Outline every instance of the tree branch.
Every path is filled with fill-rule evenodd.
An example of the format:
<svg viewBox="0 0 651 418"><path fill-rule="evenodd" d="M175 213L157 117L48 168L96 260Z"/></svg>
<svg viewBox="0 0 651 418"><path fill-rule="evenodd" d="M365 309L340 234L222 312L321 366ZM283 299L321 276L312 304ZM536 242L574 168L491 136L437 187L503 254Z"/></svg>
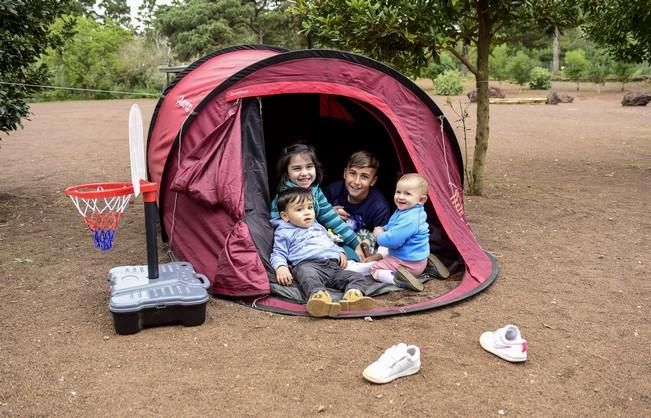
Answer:
<svg viewBox="0 0 651 418"><path fill-rule="evenodd" d="M448 46L444 48L451 53L467 67L470 72L477 76L477 69L460 53L455 48L451 46Z"/></svg>
<svg viewBox="0 0 651 418"><path fill-rule="evenodd" d="M494 38L495 34L496 35L503 25L504 22L500 22L495 24L494 23L491 33L491 38Z"/></svg>

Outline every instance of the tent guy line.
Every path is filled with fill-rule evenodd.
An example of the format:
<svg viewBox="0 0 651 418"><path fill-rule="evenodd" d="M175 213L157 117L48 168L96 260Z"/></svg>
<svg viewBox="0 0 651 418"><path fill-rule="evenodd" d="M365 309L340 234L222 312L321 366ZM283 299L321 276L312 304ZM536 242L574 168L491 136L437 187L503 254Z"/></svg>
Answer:
<svg viewBox="0 0 651 418"><path fill-rule="evenodd" d="M0 81L0 84L7 85L11 85L27 87L44 88L65 90L80 91L117 94L145 96L160 97L159 93L136 92L116 91L111 90L91 89L69 87L55 86L34 84L10 82Z"/></svg>

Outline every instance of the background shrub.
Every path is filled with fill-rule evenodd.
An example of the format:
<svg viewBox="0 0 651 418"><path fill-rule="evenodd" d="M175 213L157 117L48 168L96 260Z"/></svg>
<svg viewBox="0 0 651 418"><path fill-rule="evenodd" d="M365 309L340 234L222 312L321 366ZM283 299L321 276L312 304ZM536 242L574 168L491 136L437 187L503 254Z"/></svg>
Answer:
<svg viewBox="0 0 651 418"><path fill-rule="evenodd" d="M530 89L539 90L545 90L551 88L551 84L552 76L551 72L541 67L534 67L530 72L530 76L529 85Z"/></svg>
<svg viewBox="0 0 651 418"><path fill-rule="evenodd" d="M510 78L518 84L522 86L530 80L530 73L533 68L539 65L537 61L531 58L522 51L518 51L516 55L511 60L507 68L508 73Z"/></svg>
<svg viewBox="0 0 651 418"><path fill-rule="evenodd" d="M463 90L462 78L460 73L455 70L447 70L438 75L434 81L434 87L437 95L452 96L461 94Z"/></svg>
<svg viewBox="0 0 651 418"><path fill-rule="evenodd" d="M424 71L423 76L430 79L434 81L437 76L441 74L447 70L457 70L458 66L457 61L450 53L444 51L440 54L439 58L439 62L431 62Z"/></svg>
<svg viewBox="0 0 651 418"><path fill-rule="evenodd" d="M579 91L579 81L584 78L587 71L588 62L585 56L585 52L581 48L576 50L568 51L565 56L563 72L567 78L577 83L577 91Z"/></svg>

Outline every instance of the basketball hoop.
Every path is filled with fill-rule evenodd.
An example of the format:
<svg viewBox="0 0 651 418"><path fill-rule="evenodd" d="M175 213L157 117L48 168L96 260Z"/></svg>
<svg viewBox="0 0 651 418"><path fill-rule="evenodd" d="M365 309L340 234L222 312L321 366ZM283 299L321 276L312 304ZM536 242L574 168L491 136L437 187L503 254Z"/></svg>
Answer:
<svg viewBox="0 0 651 418"><path fill-rule="evenodd" d="M133 185L125 182L116 182L114 183L97 183L78 185L67 188L64 192L69 195L73 203L83 218L84 222L93 235L94 246L104 252L111 249L114 236L121 216L128 204L133 193Z"/></svg>

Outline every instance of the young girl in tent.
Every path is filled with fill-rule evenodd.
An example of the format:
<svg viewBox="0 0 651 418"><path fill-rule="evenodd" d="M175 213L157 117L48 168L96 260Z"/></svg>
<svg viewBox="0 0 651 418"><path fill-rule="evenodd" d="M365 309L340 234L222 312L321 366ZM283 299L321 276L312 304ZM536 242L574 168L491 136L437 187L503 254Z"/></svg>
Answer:
<svg viewBox="0 0 651 418"><path fill-rule="evenodd" d="M317 221L343 240L344 249L348 258L358 262L363 255L359 240L354 232L338 215L323 193L319 185L323 176L321 166L312 147L306 144L299 143L287 147L282 150L277 165L279 180L279 191L289 188L299 187L311 190L314 198L314 207ZM271 203L271 220L280 218L277 206L277 195Z"/></svg>

